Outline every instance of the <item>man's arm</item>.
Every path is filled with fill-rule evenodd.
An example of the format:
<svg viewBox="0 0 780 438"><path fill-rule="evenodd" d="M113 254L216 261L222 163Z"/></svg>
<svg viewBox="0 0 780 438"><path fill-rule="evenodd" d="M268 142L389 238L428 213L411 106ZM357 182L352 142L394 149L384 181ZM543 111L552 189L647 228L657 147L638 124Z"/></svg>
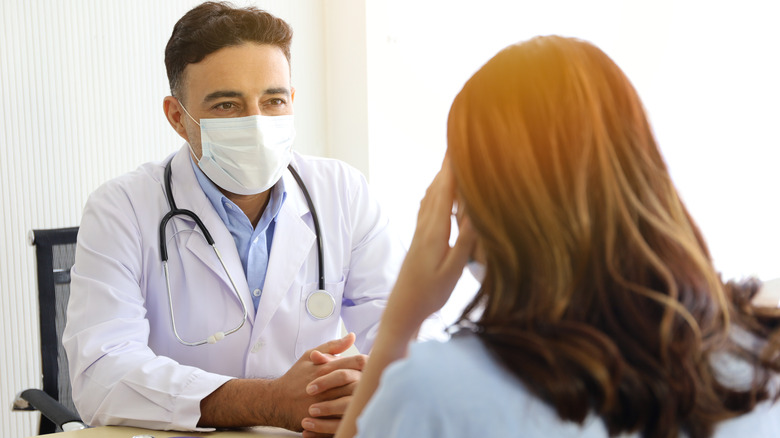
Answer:
<svg viewBox="0 0 780 438"><path fill-rule="evenodd" d="M83 213L76 251L76 262L71 272L72 278L66 325L62 341L67 353L74 401L81 417L90 425L119 424L163 430L196 430L200 400L228 381L230 376L213 373L177 362L169 357L157 355L150 347L149 296L145 295L140 282L151 275L144 268L144 255L150 253L144 242L142 221L135 212L134 193L152 193L159 188L156 182L136 172L105 183L90 196ZM147 197L145 208L154 208L155 199Z"/></svg>
<svg viewBox="0 0 780 438"><path fill-rule="evenodd" d="M74 269L66 331L62 340L68 352L74 397L83 419L93 425L119 424L165 430L198 430L198 425L222 426L275 425L299 430L310 404L339 400L352 391L366 357L336 359L323 366L315 366L306 355L283 376L274 380L237 379L183 364L163 355L157 355L148 344L150 333L148 298L142 293L139 279L148 276L142 265L144 251L135 217L126 213L135 210L127 193L119 184L113 183L100 188L90 199L84 213ZM324 375L332 375L331 385L324 394L308 396L305 391L311 380ZM354 343L354 334L346 338L316 347L328 355L336 355ZM227 362L236 357L224 357Z"/></svg>

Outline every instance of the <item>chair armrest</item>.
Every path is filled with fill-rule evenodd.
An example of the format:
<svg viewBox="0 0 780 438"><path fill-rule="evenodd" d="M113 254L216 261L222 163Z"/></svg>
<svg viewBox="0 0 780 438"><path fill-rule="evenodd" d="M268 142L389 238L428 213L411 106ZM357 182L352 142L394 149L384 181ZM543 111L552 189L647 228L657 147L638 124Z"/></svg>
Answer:
<svg viewBox="0 0 780 438"><path fill-rule="evenodd" d="M23 401L20 404L20 399L27 402L31 406L39 411L47 418L64 431L82 429L87 428L78 415L57 401L45 392L39 389L28 389L23 391L17 396L17 400L14 404L15 408L25 409Z"/></svg>

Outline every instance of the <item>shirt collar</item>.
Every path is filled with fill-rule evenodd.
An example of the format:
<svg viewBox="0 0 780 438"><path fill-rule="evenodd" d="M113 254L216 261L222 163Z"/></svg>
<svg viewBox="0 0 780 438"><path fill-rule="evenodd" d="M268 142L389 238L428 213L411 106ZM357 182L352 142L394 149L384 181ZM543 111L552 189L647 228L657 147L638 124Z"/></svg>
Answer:
<svg viewBox="0 0 780 438"><path fill-rule="evenodd" d="M202 171L190 155L191 164L197 180L201 188L223 222L228 224L228 214L225 208L225 203L229 203L235 206L238 211L240 211L236 205L222 193L219 189ZM271 215L275 223L278 219L278 215L286 199L287 194L284 182L284 178L280 178L278 182L271 188L270 196L268 204L262 216Z"/></svg>

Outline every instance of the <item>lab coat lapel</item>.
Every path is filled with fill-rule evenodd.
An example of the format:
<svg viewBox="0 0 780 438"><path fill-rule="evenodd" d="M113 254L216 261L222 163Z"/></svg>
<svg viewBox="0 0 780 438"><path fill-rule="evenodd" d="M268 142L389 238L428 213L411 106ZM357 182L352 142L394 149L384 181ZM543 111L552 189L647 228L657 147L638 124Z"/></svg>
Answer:
<svg viewBox="0 0 780 438"><path fill-rule="evenodd" d="M309 214L309 209L302 192L297 184L288 171L284 175L284 181L287 192L287 198L279 214L275 229L263 293L258 306L255 333L262 333L290 289L315 244L316 237L314 232L303 219Z"/></svg>
<svg viewBox="0 0 780 438"><path fill-rule="evenodd" d="M211 235L230 275L229 277L219 262L212 248L198 230L195 222L186 216L180 215L175 217L175 226L179 229L194 230L181 238L186 247L196 257L203 262L203 267L211 271L224 282L229 291L233 290L232 279L248 310L250 324L254 319L255 312L242 264L232 236L201 189L194 173L189 155L189 148L186 144L174 157L172 163L172 189L178 209L189 209L199 217ZM238 306L242 305L237 298L231 293Z"/></svg>

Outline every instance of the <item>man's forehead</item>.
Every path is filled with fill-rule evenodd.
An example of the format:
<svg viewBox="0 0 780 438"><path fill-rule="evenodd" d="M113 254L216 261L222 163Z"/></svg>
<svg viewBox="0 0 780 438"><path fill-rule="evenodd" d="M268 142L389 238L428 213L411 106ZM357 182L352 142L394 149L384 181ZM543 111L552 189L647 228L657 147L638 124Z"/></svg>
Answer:
<svg viewBox="0 0 780 438"><path fill-rule="evenodd" d="M272 68L289 74L290 70L289 60L287 58L281 48L273 45L249 42L245 43L223 47L207 55L199 61L194 63L190 63L185 66L185 71L188 70L210 69L214 70L225 69L231 69L247 65L252 64L259 68L266 67Z"/></svg>
<svg viewBox="0 0 780 438"><path fill-rule="evenodd" d="M209 55L200 62L188 64L182 74L182 94L190 96L198 100L211 100L222 97L246 97L250 95L265 95L270 94L291 96L289 63L280 48L274 46L246 43L239 46L231 46L223 48Z"/></svg>

